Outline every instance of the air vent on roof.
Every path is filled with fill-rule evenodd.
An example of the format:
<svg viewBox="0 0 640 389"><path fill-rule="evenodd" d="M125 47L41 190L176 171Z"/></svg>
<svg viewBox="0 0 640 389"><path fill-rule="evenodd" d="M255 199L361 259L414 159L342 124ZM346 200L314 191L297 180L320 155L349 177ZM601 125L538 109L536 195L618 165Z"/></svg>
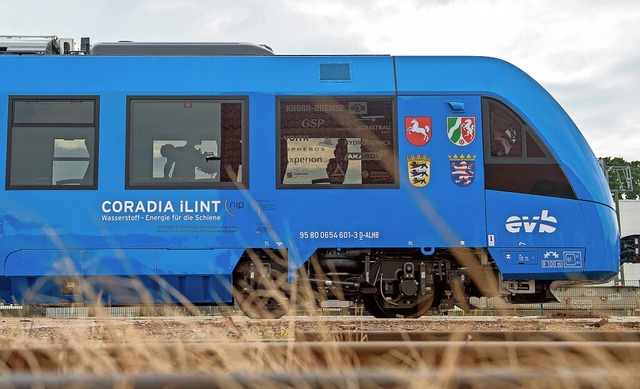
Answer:
<svg viewBox="0 0 640 389"><path fill-rule="evenodd" d="M319 66L319 81L351 81L351 73L350 64L324 64L320 63Z"/></svg>
<svg viewBox="0 0 640 389"><path fill-rule="evenodd" d="M250 56L258 56L275 55L269 46L240 42L142 42L120 41L122 42L104 42L93 45L92 54L102 56L241 56L245 55Z"/></svg>

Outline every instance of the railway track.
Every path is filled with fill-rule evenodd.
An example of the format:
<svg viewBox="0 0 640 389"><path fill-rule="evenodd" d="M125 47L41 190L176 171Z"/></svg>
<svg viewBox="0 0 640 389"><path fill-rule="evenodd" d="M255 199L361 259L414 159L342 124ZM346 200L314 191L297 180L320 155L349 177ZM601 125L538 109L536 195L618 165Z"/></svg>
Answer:
<svg viewBox="0 0 640 389"><path fill-rule="evenodd" d="M56 388L72 386L97 388L120 387L150 388L171 385L175 387L230 387L232 383L241 388L255 387L269 383L275 387L355 387L408 387L422 382L435 383L437 387L516 387L535 380L536 387L634 387L640 377L640 332L471 331L449 332L380 332L352 331L332 332L302 331L296 333L294 339L275 341L178 342L115 344L92 344L28 348L20 347L0 349L0 386Z"/></svg>

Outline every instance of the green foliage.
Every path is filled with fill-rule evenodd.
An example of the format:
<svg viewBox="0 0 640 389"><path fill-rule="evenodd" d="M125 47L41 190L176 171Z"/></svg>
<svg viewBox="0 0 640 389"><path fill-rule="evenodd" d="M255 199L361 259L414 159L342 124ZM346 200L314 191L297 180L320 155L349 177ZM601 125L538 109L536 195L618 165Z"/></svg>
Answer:
<svg viewBox="0 0 640 389"><path fill-rule="evenodd" d="M629 162L619 157L605 157L606 164L609 178L609 186L612 191L626 187L625 183L620 180L625 178L624 177L616 173L614 167L629 166L631 169L631 175L633 191L629 192L621 192L621 198L630 199L640 199L640 161L635 161Z"/></svg>

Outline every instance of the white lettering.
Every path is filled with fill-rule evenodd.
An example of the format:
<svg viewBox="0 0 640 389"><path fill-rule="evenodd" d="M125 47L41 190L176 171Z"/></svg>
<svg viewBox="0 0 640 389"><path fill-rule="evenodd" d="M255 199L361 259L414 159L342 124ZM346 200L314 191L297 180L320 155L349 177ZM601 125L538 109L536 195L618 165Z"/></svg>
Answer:
<svg viewBox="0 0 640 389"><path fill-rule="evenodd" d="M549 215L549 210L541 210L541 216L535 216L530 218L529 216L511 216L506 219L505 224L506 230L510 233L520 233L523 228L525 233L533 233L537 230L538 233L552 233L556 231L557 218Z"/></svg>
<svg viewBox="0 0 640 389"><path fill-rule="evenodd" d="M519 233L522 223L520 218L516 216L510 216L506 221L506 222L505 226L508 232L513 233Z"/></svg>
<svg viewBox="0 0 640 389"><path fill-rule="evenodd" d="M557 224L557 220L554 216L549 216L549 211L547 210L543 210L541 214L541 221L539 231L541 233L553 233L556 229L556 227L549 225L552 224Z"/></svg>
<svg viewBox="0 0 640 389"><path fill-rule="evenodd" d="M525 220L528 220L528 217L523 217L523 226L526 233L532 233L537 225L537 223L535 222L530 222Z"/></svg>
<svg viewBox="0 0 640 389"><path fill-rule="evenodd" d="M213 205L213 212L216 213L218 212L218 207L221 201L217 200L201 201L203 200L195 201L191 202L187 200L180 200L179 206L180 212L191 213L211 212L212 207Z"/></svg>
<svg viewBox="0 0 640 389"><path fill-rule="evenodd" d="M137 202L135 210L135 212L145 212L146 208L145 209L145 204L142 202Z"/></svg>
<svg viewBox="0 0 640 389"><path fill-rule="evenodd" d="M104 213L135 213L174 212L174 208L171 201L157 201L151 200L145 201L136 201L126 200L122 201L118 200L112 201L107 200L102 202L101 208Z"/></svg>

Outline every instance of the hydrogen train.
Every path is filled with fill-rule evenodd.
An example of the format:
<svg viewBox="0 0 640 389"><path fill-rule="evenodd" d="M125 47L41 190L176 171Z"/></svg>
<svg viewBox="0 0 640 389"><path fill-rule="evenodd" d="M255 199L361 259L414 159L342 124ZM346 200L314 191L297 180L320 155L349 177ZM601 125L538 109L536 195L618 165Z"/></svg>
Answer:
<svg viewBox="0 0 640 389"><path fill-rule="evenodd" d="M0 281L0 298L7 303L63 305L99 301L110 304L162 303L237 304L251 317L281 317L292 301L338 299L361 304L376 317L419 317L430 310L465 304L469 296L502 296L512 302L540 302L554 300L554 289L567 284L605 282L619 273L620 241L614 206L605 176L583 136L559 104L535 81L510 63L486 57L356 56L279 56L264 46L244 44L102 42L92 47L83 37L82 50L76 50L72 40L6 36L0 40L0 117L6 125L6 147L0 147L5 187L0 193L0 255L4 264Z"/></svg>

